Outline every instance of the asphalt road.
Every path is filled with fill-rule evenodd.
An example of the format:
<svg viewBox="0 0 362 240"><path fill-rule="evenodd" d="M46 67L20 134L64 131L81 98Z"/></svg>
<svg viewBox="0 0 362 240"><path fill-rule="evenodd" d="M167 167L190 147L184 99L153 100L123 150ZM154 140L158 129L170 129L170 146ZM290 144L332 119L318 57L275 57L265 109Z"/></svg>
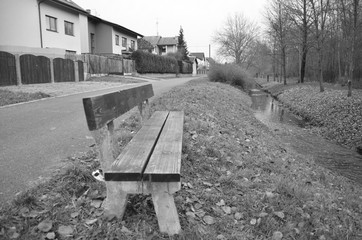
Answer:
<svg viewBox="0 0 362 240"><path fill-rule="evenodd" d="M86 152L94 142L88 129L87 126L82 103L82 98L106 93L114 91L118 89L126 88L130 85L128 84L116 88L72 95L11 106L4 108L0 108L0 203L4 203L14 198L16 194L33 186L43 179L49 177L54 170L59 169L64 163L64 161L67 157L76 155L82 152ZM185 83L193 78L177 78L170 80L152 81L155 96L167 91L173 87Z"/></svg>

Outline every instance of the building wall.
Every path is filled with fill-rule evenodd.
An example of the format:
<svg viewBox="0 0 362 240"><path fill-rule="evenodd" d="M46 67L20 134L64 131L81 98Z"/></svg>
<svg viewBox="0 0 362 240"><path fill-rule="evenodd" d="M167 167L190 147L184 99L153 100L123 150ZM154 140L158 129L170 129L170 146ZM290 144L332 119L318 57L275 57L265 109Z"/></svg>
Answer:
<svg viewBox="0 0 362 240"><path fill-rule="evenodd" d="M131 47L131 40L135 41L135 50L137 50L138 49L137 44L137 36L131 36L123 33L113 28L112 41L112 46L113 48L112 53L117 54L122 54L122 50L128 50L129 47ZM122 39L123 37L127 39L127 47L122 47ZM120 39L119 44L120 45L116 45L116 40L115 35L118 35Z"/></svg>
<svg viewBox="0 0 362 240"><path fill-rule="evenodd" d="M39 20L37 0L0 0L0 45L17 46L37 47L41 47L40 41Z"/></svg>
<svg viewBox="0 0 362 240"><path fill-rule="evenodd" d="M103 23L97 23L95 27L95 28L96 48L95 53L102 54L107 54L112 53L113 49L112 48L112 40L113 36L112 35L113 31L112 27Z"/></svg>
<svg viewBox="0 0 362 240"><path fill-rule="evenodd" d="M95 49L97 48L96 39L97 39L96 32L96 24L88 20L88 45L89 47L88 52L91 53L92 53L91 36L91 34L94 34L95 39L94 41L94 45Z"/></svg>
<svg viewBox="0 0 362 240"><path fill-rule="evenodd" d="M88 17L82 14L79 14L79 21L80 31L81 49L81 53L89 53L89 47L90 49L89 43L89 39L87 38L91 37L87 35L89 35L88 24Z"/></svg>
<svg viewBox="0 0 362 240"><path fill-rule="evenodd" d="M43 36L43 46L44 48L48 47L53 48L60 48L65 49L70 51L74 51L79 54L81 53L81 32L79 20L79 13L76 12L63 7L59 5L56 5L50 2L43 2L41 5L42 32ZM57 18L57 32L46 30L47 27L46 22L46 15ZM66 35L65 32L64 21L72 22L74 27L74 36Z"/></svg>
<svg viewBox="0 0 362 240"><path fill-rule="evenodd" d="M175 45L170 45L166 46L167 48L166 49L166 53L176 52L177 50Z"/></svg>

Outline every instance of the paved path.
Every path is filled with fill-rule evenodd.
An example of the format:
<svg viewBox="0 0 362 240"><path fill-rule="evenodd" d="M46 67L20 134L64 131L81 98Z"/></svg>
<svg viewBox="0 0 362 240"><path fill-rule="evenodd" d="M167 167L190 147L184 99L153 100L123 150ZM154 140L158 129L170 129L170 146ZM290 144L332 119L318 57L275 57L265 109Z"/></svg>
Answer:
<svg viewBox="0 0 362 240"><path fill-rule="evenodd" d="M72 95L71 96L59 97L28 103L12 106L0 109L0 203L10 200L19 192L25 190L43 178L49 177L50 173L58 168L62 165L62 161L68 157L81 152L86 152L89 146L94 143L86 124L82 102L82 98L110 92L127 87L130 85L128 84L116 88ZM156 96L171 89L173 87L184 83L194 78L176 78L171 80L151 81L153 85L154 91Z"/></svg>

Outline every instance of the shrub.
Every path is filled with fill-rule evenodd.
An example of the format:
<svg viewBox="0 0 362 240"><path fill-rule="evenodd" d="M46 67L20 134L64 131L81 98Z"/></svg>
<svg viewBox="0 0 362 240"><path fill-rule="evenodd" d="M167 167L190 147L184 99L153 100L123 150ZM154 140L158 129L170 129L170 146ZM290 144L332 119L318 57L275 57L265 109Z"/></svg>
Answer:
<svg viewBox="0 0 362 240"><path fill-rule="evenodd" d="M190 62L182 61L178 61L179 71L180 73L185 74L191 74L193 70L192 65Z"/></svg>
<svg viewBox="0 0 362 240"><path fill-rule="evenodd" d="M242 89L247 90L255 87L256 84L248 75L242 68L234 64L224 64L226 65L218 64L212 64L208 75L210 81L218 82L222 82L241 87Z"/></svg>
<svg viewBox="0 0 362 240"><path fill-rule="evenodd" d="M157 55L139 50L138 50L134 52L133 52L131 56L133 60L135 60L136 67L136 71L139 73L178 73L178 65L177 61L174 57L162 56Z"/></svg>

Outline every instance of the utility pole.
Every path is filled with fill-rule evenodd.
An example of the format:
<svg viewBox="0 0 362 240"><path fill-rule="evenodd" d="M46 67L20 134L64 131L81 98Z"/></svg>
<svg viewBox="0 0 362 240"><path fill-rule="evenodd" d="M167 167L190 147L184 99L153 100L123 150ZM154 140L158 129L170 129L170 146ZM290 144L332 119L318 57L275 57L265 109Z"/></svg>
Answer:
<svg viewBox="0 0 362 240"><path fill-rule="evenodd" d="M159 25L158 19L157 17L156 24L157 36L159 36L158 23Z"/></svg>
<svg viewBox="0 0 362 240"><path fill-rule="evenodd" d="M211 44L209 44L209 58L211 58Z"/></svg>

